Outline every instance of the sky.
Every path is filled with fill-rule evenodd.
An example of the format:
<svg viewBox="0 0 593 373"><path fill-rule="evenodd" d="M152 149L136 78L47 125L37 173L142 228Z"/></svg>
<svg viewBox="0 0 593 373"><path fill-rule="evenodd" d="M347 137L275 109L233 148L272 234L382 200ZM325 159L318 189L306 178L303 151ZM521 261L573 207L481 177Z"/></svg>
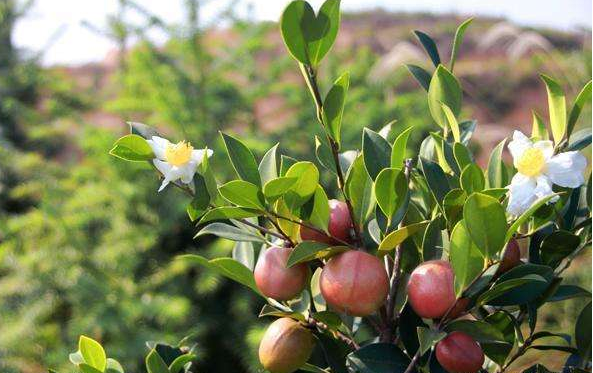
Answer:
<svg viewBox="0 0 593 373"><path fill-rule="evenodd" d="M17 24L14 36L14 41L16 45L34 52L44 50L42 61L44 65L63 64L73 65L102 60L106 53L115 46L107 39L81 24L85 21L101 28L106 25L107 15L116 13L118 0L37 0L29 14ZM342 9L350 11L380 8L392 11L425 11L437 13L455 13L468 16L477 16L484 15L505 17L521 25L549 27L564 30L569 30L581 27L591 28L592 14L592 0L342 0ZM248 4L252 4L250 17L256 20L270 20L277 21L288 0L243 0L235 7L239 15L247 15ZM136 0L143 6L169 22L177 22L183 19L182 0ZM214 16L219 13L227 1L221 0L209 0L202 10L203 18L206 22L213 22ZM308 0L317 9L324 0ZM161 35L155 34L157 41Z"/></svg>

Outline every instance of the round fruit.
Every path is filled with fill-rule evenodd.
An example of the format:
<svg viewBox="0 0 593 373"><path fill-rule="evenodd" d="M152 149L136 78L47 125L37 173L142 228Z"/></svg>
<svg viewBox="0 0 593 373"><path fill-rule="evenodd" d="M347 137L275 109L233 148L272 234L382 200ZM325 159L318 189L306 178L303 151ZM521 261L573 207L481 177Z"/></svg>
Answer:
<svg viewBox="0 0 593 373"><path fill-rule="evenodd" d="M330 235L342 241L349 241L350 231L352 224L348 207L346 203L332 198L329 202L330 216L328 226L328 230ZM312 241L323 242L331 245L337 243L326 235L301 225L300 236L303 241Z"/></svg>
<svg viewBox="0 0 593 373"><path fill-rule="evenodd" d="M451 266L448 261L438 260L432 260L424 263L418 266L412 273L407 284L408 298L411 306L420 317L427 318L440 318L456 303L456 297L454 289L454 274Z"/></svg>
<svg viewBox="0 0 593 373"><path fill-rule="evenodd" d="M259 350L259 359L264 368L272 373L290 373L295 371L307 362L310 356L314 346L314 338L311 332L302 326L296 321L290 318L280 318L272 323L266 331L260 343Z"/></svg>
<svg viewBox="0 0 593 373"><path fill-rule="evenodd" d="M441 366L450 373L475 373L480 370L484 362L484 354L481 347L473 338L466 334L461 332L453 332L436 344L436 357Z"/></svg>
<svg viewBox="0 0 593 373"><path fill-rule="evenodd" d="M330 259L323 269L320 276L320 290L327 303L342 312L355 316L365 316L374 313L385 301L389 288L389 280L385 269L381 261L377 257L361 251L351 250L338 255Z"/></svg>
<svg viewBox="0 0 593 373"><path fill-rule="evenodd" d="M306 264L302 263L289 268L285 267L292 249L274 246L266 250L261 254L255 267L254 274L256 285L263 295L280 301L293 299L302 292L307 283L308 271Z"/></svg>
<svg viewBox="0 0 593 373"><path fill-rule="evenodd" d="M508 243L504 252L501 262L499 266L498 273L500 274L504 273L520 264L521 262L521 255L520 248L516 239L511 239Z"/></svg>

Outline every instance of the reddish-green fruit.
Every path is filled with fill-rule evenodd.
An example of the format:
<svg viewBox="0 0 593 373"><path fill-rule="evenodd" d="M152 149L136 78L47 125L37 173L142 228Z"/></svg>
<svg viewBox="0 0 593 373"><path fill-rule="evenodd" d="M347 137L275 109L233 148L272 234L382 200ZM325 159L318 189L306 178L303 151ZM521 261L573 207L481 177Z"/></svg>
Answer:
<svg viewBox="0 0 593 373"><path fill-rule="evenodd" d="M263 252L259 258L254 271L256 285L263 295L280 301L292 299L301 293L307 283L308 271L306 264L299 264L289 268L285 267L292 248L272 247Z"/></svg>
<svg viewBox="0 0 593 373"><path fill-rule="evenodd" d="M451 266L448 261L438 260L432 260L424 263L418 266L412 273L407 284L408 298L410 305L419 316L425 318L440 318L453 306L456 301L456 297L454 289L454 274Z"/></svg>
<svg viewBox="0 0 593 373"><path fill-rule="evenodd" d="M452 309L449 312L447 318L452 320L457 318L465 313L470 303L470 299L468 298L459 298L456 302Z"/></svg>
<svg viewBox="0 0 593 373"><path fill-rule="evenodd" d="M320 276L320 290L327 303L339 311L355 316L366 316L375 312L385 301L389 288L389 280L385 269L381 261L376 257L365 252L351 250L338 255L330 259L323 269Z"/></svg>
<svg viewBox="0 0 593 373"><path fill-rule="evenodd" d="M505 250L498 270L498 274L502 274L515 267L521 263L521 255L520 248L517 241L515 239L511 239L508 243Z"/></svg>
<svg viewBox="0 0 593 373"><path fill-rule="evenodd" d="M450 373L475 373L479 371L484 362L484 354L481 347L473 338L466 334L461 332L453 332L436 344L436 357L441 366Z"/></svg>
<svg viewBox="0 0 593 373"><path fill-rule="evenodd" d="M328 230L330 235L342 241L349 241L350 234L350 230L352 226L352 220L351 220L348 207L346 203L332 198L329 202L330 216L328 226ZM323 242L331 245L337 243L328 236L306 227L301 226L300 234L302 241L312 241Z"/></svg>
<svg viewBox="0 0 593 373"><path fill-rule="evenodd" d="M302 326L296 321L290 318L280 318L272 323L266 331L260 343L259 350L259 359L264 368L272 373L290 373L295 371L307 362L310 356L314 346L314 338L311 332Z"/></svg>

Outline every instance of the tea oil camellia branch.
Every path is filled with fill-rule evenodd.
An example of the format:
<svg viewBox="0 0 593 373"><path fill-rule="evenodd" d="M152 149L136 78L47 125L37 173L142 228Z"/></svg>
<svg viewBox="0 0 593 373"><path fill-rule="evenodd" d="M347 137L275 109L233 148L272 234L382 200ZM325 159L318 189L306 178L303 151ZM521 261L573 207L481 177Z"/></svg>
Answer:
<svg viewBox="0 0 593 373"><path fill-rule="evenodd" d="M176 143L167 141L146 125L131 123L131 134L118 139L110 153L123 160L149 163L163 179L160 189L172 184L188 195L188 217L198 225L198 237L208 234L237 242L234 257L206 258L198 254L182 256L186 264L200 266L241 284L261 297L263 307L260 317L275 318L262 337L258 356L264 368L273 373L290 373L299 369L314 372L409 373L413 372L450 373L504 372L516 369L518 356L528 356L535 350L554 350L570 354L564 371L575 372L591 366L591 304L584 308L570 336L559 343L548 330L536 330L539 309L546 304L577 297L591 298L590 291L563 283L562 272L591 245L591 205L582 196L591 196L591 181L585 186L587 159L579 152L591 142L591 133L572 133L576 122L591 93L590 81L576 99L569 116L566 112L567 101L560 84L547 75L542 77L549 101L549 120L534 114L532 139L517 130L492 150L486 170L477 165L469 143L477 123L462 117L463 89L453 69L471 18L456 29L449 62L428 33L415 32L435 69L408 66L413 78L424 88L433 129L418 150L407 146L412 127L405 128L406 117L390 124L390 129L399 133L392 144L381 131L363 128L360 145L346 163L340 129L353 124L342 122L351 83L348 71L332 78L325 97L319 83L320 66L336 40L340 24L340 0L326 0L317 12L305 1L295 0L287 6L280 21L280 32L288 51L302 73L313 100L315 115L326 136L310 138L316 149L317 163L297 160L281 153L281 165L276 160L282 144L272 147L261 159L239 138L222 133L229 164L237 178L219 184L209 162L212 150L192 148L188 138ZM190 372L193 357L191 348L153 345L146 361L149 373ZM99 344L82 337L79 351L70 357L82 372L124 371L113 360L107 359ZM332 195L324 180L337 186L338 195ZM329 178L321 177L318 164L329 171ZM504 161L507 150L514 162L510 165ZM263 244L259 256L252 243ZM536 363L527 372L543 370Z"/></svg>

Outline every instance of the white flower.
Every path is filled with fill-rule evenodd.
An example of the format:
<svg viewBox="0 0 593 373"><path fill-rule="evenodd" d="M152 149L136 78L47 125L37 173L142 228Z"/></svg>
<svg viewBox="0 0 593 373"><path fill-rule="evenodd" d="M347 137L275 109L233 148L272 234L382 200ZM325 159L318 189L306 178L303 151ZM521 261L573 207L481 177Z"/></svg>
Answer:
<svg viewBox="0 0 593 373"><path fill-rule="evenodd" d="M518 172L513 178L508 188L510 196L507 211L512 215L516 216L526 211L537 199L553 194L552 185L556 184L562 187L577 188L584 183L584 171L587 165L587 160L583 155L576 151L567 152L554 155L554 149L552 141L538 141L534 143L520 131L514 131L513 140L508 144L508 148L513 158L514 165ZM558 201L558 196L552 198L550 202Z"/></svg>
<svg viewBox="0 0 593 373"><path fill-rule="evenodd" d="M151 147L156 157L153 162L156 168L163 174L164 178L162 183L158 191L162 191L169 183L180 179L182 183L188 184L191 183L196 172L197 166L201 164L206 150L202 149L195 150L190 143L183 141L173 144L168 140L157 136L152 136L151 140L146 141ZM209 157L213 154L213 150L207 149L207 156Z"/></svg>

